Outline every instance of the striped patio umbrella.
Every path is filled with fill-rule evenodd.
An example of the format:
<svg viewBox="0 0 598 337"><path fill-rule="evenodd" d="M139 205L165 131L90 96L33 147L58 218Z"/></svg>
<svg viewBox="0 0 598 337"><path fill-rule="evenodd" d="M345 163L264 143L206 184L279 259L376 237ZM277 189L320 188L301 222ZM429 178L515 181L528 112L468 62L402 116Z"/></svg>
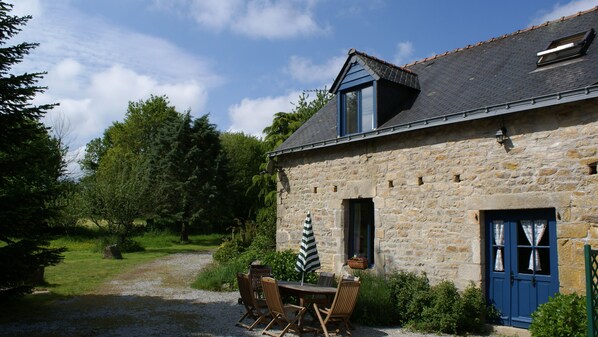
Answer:
<svg viewBox="0 0 598 337"><path fill-rule="evenodd" d="M316 270L320 268L320 263L311 221L310 213L308 212L307 216L304 222L302 239L300 251L298 255L295 267L295 271L303 273L302 274L301 284L303 284L304 276L306 272L311 272Z"/></svg>

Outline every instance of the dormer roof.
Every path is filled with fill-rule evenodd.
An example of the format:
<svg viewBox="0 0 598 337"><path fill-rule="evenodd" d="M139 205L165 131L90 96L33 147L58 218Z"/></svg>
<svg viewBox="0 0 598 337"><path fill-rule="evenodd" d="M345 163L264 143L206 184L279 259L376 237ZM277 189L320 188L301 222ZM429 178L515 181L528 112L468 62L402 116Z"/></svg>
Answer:
<svg viewBox="0 0 598 337"><path fill-rule="evenodd" d="M348 56L341 70L332 85L329 91L335 94L337 93L343 80L351 68L351 64L357 62L377 81L384 80L418 90L420 89L418 79L416 74L409 70L384 61L352 48L348 51Z"/></svg>

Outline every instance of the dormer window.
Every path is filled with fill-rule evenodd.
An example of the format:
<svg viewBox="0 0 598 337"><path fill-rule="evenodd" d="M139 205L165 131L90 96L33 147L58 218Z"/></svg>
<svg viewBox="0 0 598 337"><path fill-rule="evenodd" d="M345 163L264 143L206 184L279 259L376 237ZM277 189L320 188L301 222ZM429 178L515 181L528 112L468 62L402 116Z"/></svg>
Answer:
<svg viewBox="0 0 598 337"><path fill-rule="evenodd" d="M374 89L372 85L368 85L354 90L346 91L342 93L341 124L344 135L359 133L370 131L375 128L374 99Z"/></svg>
<svg viewBox="0 0 598 337"><path fill-rule="evenodd" d="M401 111L412 104L420 91L418 78L416 74L408 70L401 68L358 51L351 49L343 67L329 91L337 96L337 136L341 137L370 132L382 126Z"/></svg>
<svg viewBox="0 0 598 337"><path fill-rule="evenodd" d="M541 66L563 60L580 56L584 54L589 46L594 36L594 30L590 29L589 31L579 33L552 41L545 50L537 53L538 60L536 65Z"/></svg>

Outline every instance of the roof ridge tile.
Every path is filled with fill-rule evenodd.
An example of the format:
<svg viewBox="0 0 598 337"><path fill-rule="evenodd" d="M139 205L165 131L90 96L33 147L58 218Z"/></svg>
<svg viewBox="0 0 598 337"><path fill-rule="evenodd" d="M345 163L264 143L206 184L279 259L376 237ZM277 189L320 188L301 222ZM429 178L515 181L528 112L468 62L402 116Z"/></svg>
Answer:
<svg viewBox="0 0 598 337"><path fill-rule="evenodd" d="M598 6L566 16L561 17L556 19L547 21L543 23L518 30L512 33L507 34L497 37L493 37L487 40L481 41L472 46L471 44L466 47L458 48L442 53L406 64L402 66L394 66L403 69L401 70L410 71L404 67L411 66L433 60L443 56L456 53L472 47L475 47L500 40L533 30L553 24L553 23L562 22L591 12L598 11Z"/></svg>
<svg viewBox="0 0 598 337"><path fill-rule="evenodd" d="M396 65L384 60L378 58L361 51L359 51L353 48L351 48L348 53L350 55L355 54L360 56L365 57L390 67L395 68L401 71L416 75L413 71L410 70L400 66Z"/></svg>

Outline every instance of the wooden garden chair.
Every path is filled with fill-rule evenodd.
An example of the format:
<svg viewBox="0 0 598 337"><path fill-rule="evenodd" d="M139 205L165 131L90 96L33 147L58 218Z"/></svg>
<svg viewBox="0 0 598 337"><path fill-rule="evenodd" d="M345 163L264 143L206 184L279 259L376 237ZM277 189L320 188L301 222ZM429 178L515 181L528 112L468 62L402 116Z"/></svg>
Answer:
<svg viewBox="0 0 598 337"><path fill-rule="evenodd" d="M289 304L283 304L278 285L276 280L270 277L262 277L262 285L268 308L272 319L261 334L265 334L276 337L281 337L290 330L301 334L303 330L300 324L302 318L306 311L305 307ZM282 328L282 330L279 335L269 331L275 323Z"/></svg>
<svg viewBox="0 0 598 337"><path fill-rule="evenodd" d="M317 303L322 307L329 306L330 300L328 296L323 294L319 295L315 294L304 298L303 304L307 309L310 304ZM317 284L319 286L329 287L333 287L334 283L335 275L334 273L325 272L321 272L318 277ZM314 318L315 320L315 315L312 315ZM310 313L311 316L311 310Z"/></svg>
<svg viewBox="0 0 598 337"><path fill-rule="evenodd" d="M320 323L321 329L326 337L329 337L328 328L333 325L338 325L337 333L342 327L348 335L351 335L350 328L351 330L350 322L349 320L356 304L360 285L359 281L341 280L334 298L332 305L328 308L320 308L316 302L314 306L316 314Z"/></svg>
<svg viewBox="0 0 598 337"><path fill-rule="evenodd" d="M272 276L272 267L265 265L250 265L249 270L249 277L251 285L256 297L263 298L262 287L261 282L261 278L265 276Z"/></svg>
<svg viewBox="0 0 598 337"><path fill-rule="evenodd" d="M243 304L246 310L245 314L240 318L236 324L237 326L241 326L251 330L258 324L261 322L267 323L268 312L266 303L264 299L260 299L255 297L248 275L243 273L237 273L237 278L239 290ZM254 321L249 325L244 323L243 321L248 318Z"/></svg>
<svg viewBox="0 0 598 337"><path fill-rule="evenodd" d="M332 287L334 283L335 274L333 273L325 272L321 272L318 276L317 285L319 286L323 286Z"/></svg>
<svg viewBox="0 0 598 337"><path fill-rule="evenodd" d="M355 281L359 281L360 279L359 277L352 275L344 275L343 277L342 275L342 280Z"/></svg>

